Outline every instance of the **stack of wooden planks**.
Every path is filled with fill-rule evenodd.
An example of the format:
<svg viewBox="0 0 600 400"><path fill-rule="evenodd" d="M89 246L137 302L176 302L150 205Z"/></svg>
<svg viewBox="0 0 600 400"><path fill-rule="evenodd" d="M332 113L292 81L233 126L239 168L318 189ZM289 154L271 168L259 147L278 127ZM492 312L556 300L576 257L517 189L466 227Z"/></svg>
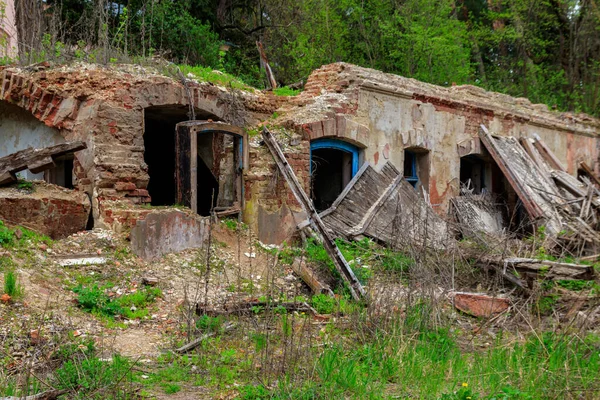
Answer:
<svg viewBox="0 0 600 400"><path fill-rule="evenodd" d="M495 161L519 197L532 220L537 227L544 226L546 234L564 241L570 248L578 248L582 253L585 249L596 252L600 245L600 218L598 214L600 210L600 182L591 169L584 163L579 167L584 174L578 178L569 174L557 158L539 137L518 139L511 137L493 136L482 124L480 134L480 139Z"/></svg>
<svg viewBox="0 0 600 400"><path fill-rule="evenodd" d="M41 149L36 149L30 148L13 153L4 157L0 158L0 185L9 184L17 181L17 173L28 169L33 173L38 173L56 166L55 159L60 156L73 153L80 150L86 149L87 145L83 142L78 141L51 146Z"/></svg>
<svg viewBox="0 0 600 400"><path fill-rule="evenodd" d="M502 236L506 227L506 223L501 203L497 200L495 195L490 193L477 194L467 193L451 199L451 210L458 224L458 229L464 237L467 237L487 243L490 237L495 237Z"/></svg>
<svg viewBox="0 0 600 400"><path fill-rule="evenodd" d="M431 207L425 202L392 164L388 162L378 172L369 163L365 163L330 208L319 214L329 231L336 237L341 237L350 240L363 236L370 237L392 248L398 248L410 245L437 248L446 248L453 243L452 233L449 231L447 223L435 213ZM308 227L308 221L304 221L298 228Z"/></svg>

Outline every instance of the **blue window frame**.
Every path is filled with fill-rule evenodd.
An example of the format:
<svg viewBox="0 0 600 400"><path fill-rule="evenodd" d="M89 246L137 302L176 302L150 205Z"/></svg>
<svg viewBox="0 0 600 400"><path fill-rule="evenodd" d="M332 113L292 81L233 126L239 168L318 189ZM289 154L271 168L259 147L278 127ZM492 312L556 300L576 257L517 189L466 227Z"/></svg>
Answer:
<svg viewBox="0 0 600 400"><path fill-rule="evenodd" d="M404 155L404 177L412 186L416 188L417 184L419 181L417 171L417 157L415 153L411 151L405 150Z"/></svg>
<svg viewBox="0 0 600 400"><path fill-rule="evenodd" d="M320 149L333 149L343 151L351 154L352 158L352 178L358 172L359 166L359 148L356 146L344 141L333 139L319 139L311 141L310 145L311 155L311 161L312 159L312 151ZM311 163L311 174L312 172L312 161Z"/></svg>

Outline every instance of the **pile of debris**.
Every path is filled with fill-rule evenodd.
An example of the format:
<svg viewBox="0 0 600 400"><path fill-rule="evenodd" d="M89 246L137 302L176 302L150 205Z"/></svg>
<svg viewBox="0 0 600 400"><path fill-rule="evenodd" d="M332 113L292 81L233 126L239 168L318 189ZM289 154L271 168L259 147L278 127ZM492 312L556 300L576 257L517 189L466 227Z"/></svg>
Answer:
<svg viewBox="0 0 600 400"><path fill-rule="evenodd" d="M318 213L303 190L273 136L265 128L263 137L280 170L308 215L308 219L299 225L300 229L312 228L322 240L340 274L349 285L355 298L364 296L364 290L332 239L340 237L351 241L367 236L391 248L417 247L427 249L454 249L456 234L450 224L435 213L392 164L386 163L379 172L366 162L329 209ZM582 176L578 178L570 176L538 136L533 140L491 135L482 124L480 139L517 195L528 215L528 220L534 228L543 228L545 236L561 249L581 257L586 252L595 252L600 244L599 224L600 194L600 181L586 164L581 165ZM541 260L532 258L476 256L475 264L485 269L494 269L505 279L527 291L532 287L535 279L594 279L593 267L567 262ZM452 200L453 210L463 235L484 240L505 236L506 222L498 200L490 193L478 194L468 193Z"/></svg>
<svg viewBox="0 0 600 400"><path fill-rule="evenodd" d="M57 158L70 155L87 147L84 142L73 142L60 144L40 149L28 148L0 158L0 219L8 224L16 226L23 226L56 239L62 238L86 228L91 210L91 203L87 194L44 182L34 182L18 183L18 173L27 169L34 174L48 171L57 166Z"/></svg>
<svg viewBox="0 0 600 400"><path fill-rule="evenodd" d="M582 163L581 169L587 176L582 175L579 179L569 175L556 157L538 136L534 139L494 136L482 124L480 134L480 139L499 167L518 196L536 228L544 227L545 234L554 239L556 244L578 256L597 251L600 246L599 215L600 200L596 177L588 166Z"/></svg>

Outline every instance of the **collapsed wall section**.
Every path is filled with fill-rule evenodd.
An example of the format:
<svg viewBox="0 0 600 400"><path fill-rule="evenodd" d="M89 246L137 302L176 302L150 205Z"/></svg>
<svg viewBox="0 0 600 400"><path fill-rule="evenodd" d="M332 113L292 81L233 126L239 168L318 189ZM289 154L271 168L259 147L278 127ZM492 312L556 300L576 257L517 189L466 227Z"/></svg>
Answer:
<svg viewBox="0 0 600 400"><path fill-rule="evenodd" d="M446 215L450 199L460 193L461 156L489 157L481 147L478 136L479 126L483 124L500 135L529 138L538 135L567 167L570 174L575 174L581 161L591 165L598 171L600 121L586 115L550 111L545 105L531 104L529 100L486 91L480 88L467 85L463 86L441 87L344 63L337 63L324 66L313 72L306 83L305 91L278 110L279 117L275 122L302 134L304 140L310 142L324 138L334 138L356 144L362 149L361 162L368 162L378 169L389 161L406 176L415 180L414 185L418 191L424 191L436 211ZM503 187L499 182L494 182L494 187Z"/></svg>
<svg viewBox="0 0 600 400"><path fill-rule="evenodd" d="M226 89L213 84L187 80L185 86L179 81L160 74L156 69L127 65L106 67L84 64L57 67L42 64L28 69L6 68L0 69L0 99L24 110L50 128L57 130L66 141L81 140L87 144L87 149L76 154L73 164L75 188L88 193L92 200L93 217L96 224L117 229L130 225L145 213L136 209L135 205L149 203L151 199L147 190L150 178L144 156L144 110L160 106L194 108L198 117L207 116L239 126L250 125L267 118L282 102L276 98L256 92Z"/></svg>

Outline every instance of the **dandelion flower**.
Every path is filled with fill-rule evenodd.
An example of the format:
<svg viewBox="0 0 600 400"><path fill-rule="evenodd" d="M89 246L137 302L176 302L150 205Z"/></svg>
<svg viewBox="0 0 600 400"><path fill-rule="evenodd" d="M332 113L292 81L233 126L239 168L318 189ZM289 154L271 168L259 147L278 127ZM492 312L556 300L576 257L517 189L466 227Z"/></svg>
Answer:
<svg viewBox="0 0 600 400"><path fill-rule="evenodd" d="M462 387L466 387L464 388L468 387L468 383L464 382L462 383Z"/></svg>

